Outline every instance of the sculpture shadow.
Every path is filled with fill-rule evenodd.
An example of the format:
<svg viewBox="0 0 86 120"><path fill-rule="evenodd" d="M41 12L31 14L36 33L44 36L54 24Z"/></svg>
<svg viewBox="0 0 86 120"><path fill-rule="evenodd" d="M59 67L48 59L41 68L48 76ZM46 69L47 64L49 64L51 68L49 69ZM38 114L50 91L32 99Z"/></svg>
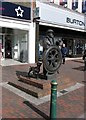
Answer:
<svg viewBox="0 0 86 120"><path fill-rule="evenodd" d="M25 104L33 110L38 114L44 118L44 119L49 120L50 119L49 116L48 116L43 112L40 110L35 106L28 101L24 101L23 103Z"/></svg>
<svg viewBox="0 0 86 120"><path fill-rule="evenodd" d="M39 79L46 80L47 79L46 76L45 77L43 73L39 73L38 77L32 74L31 76L31 73L28 77L28 72L20 71L16 71L16 74L18 78L21 76L29 78Z"/></svg>
<svg viewBox="0 0 86 120"><path fill-rule="evenodd" d="M73 69L81 71L85 71L84 68L84 66L80 66L80 67L71 68Z"/></svg>
<svg viewBox="0 0 86 120"><path fill-rule="evenodd" d="M32 78L45 80L47 79L47 75L46 77L43 73L39 73L38 76L33 75L33 74L26 77Z"/></svg>
<svg viewBox="0 0 86 120"><path fill-rule="evenodd" d="M27 72L21 71L16 71L16 74L18 78L20 75L26 77L28 76Z"/></svg>
<svg viewBox="0 0 86 120"><path fill-rule="evenodd" d="M74 60L72 60L73 62L84 63L84 61Z"/></svg>

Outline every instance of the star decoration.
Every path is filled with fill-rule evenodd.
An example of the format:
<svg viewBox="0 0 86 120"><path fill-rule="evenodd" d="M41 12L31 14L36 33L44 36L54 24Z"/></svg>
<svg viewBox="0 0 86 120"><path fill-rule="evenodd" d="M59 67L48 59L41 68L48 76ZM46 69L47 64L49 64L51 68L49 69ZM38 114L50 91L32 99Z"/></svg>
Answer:
<svg viewBox="0 0 86 120"><path fill-rule="evenodd" d="M17 16L19 16L23 17L23 15L24 9L23 11L19 5L18 8L15 9L16 13L17 11Z"/></svg>

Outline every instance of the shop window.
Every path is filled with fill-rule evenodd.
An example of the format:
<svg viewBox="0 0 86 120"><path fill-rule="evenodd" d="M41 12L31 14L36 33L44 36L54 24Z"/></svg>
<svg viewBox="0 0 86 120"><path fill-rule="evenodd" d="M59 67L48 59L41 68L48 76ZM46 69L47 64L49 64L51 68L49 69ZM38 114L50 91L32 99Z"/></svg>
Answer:
<svg viewBox="0 0 86 120"><path fill-rule="evenodd" d="M19 42L20 55L20 61L24 63L27 62L28 58L28 54L27 43L27 39L26 35L21 35L21 40Z"/></svg>
<svg viewBox="0 0 86 120"><path fill-rule="evenodd" d="M67 0L60 0L60 5L66 7L67 7Z"/></svg>
<svg viewBox="0 0 86 120"><path fill-rule="evenodd" d="M83 46L82 41L78 41L76 45L77 48L76 51L77 54L82 54L83 48Z"/></svg>
<svg viewBox="0 0 86 120"><path fill-rule="evenodd" d="M20 34L16 34L14 35L13 46L13 59L17 60L23 63L28 62L28 43L27 36L27 32L23 31L19 31L21 32L17 32ZM17 30L16 29L16 31L17 31Z"/></svg>
<svg viewBox="0 0 86 120"><path fill-rule="evenodd" d="M82 12L85 13L86 13L86 0L84 0L82 4Z"/></svg>
<svg viewBox="0 0 86 120"><path fill-rule="evenodd" d="M72 3L72 9L75 10L78 8L78 0L73 0Z"/></svg>

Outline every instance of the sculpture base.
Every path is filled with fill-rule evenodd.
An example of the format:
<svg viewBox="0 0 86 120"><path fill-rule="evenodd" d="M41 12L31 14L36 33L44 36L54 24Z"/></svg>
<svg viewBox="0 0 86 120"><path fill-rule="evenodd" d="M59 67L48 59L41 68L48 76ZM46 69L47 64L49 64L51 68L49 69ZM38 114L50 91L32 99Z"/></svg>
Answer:
<svg viewBox="0 0 86 120"><path fill-rule="evenodd" d="M54 79L56 80L58 84L57 89L58 91L66 89L68 87L72 86L76 84L77 83L73 81L69 78L65 78L61 79L55 78L57 76L55 75L54 74L52 79L50 75L46 77L48 77L48 79L50 78L50 80L43 80L42 78L42 80L40 79L30 78L23 76L20 75L19 78L19 80L9 82L7 83L17 88L17 89L21 89L20 90L29 94L37 98L40 98L45 96L50 95L51 91L51 80L55 80Z"/></svg>
<svg viewBox="0 0 86 120"><path fill-rule="evenodd" d="M39 98L50 94L51 90L50 88L51 88L50 82L51 81L47 80L48 81L39 79L24 77L26 76L19 76L18 78L20 79L18 81L14 81L7 83L27 93L35 97Z"/></svg>

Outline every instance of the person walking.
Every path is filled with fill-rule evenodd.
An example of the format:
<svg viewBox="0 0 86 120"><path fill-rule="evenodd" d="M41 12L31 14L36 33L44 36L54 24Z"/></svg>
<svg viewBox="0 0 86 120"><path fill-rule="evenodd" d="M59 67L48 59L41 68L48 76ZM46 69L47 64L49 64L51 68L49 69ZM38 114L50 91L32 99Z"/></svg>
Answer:
<svg viewBox="0 0 86 120"><path fill-rule="evenodd" d="M65 58L67 54L67 47L66 49L65 44L62 44L61 50L62 56L62 63L65 64Z"/></svg>

